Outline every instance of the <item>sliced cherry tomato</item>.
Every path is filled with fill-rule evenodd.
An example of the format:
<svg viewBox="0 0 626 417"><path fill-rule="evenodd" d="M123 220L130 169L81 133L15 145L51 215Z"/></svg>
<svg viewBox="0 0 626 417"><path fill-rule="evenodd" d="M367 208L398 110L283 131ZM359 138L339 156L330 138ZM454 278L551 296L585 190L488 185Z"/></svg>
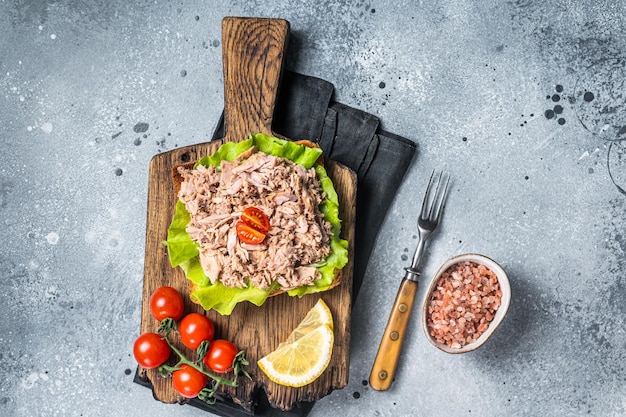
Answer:
<svg viewBox="0 0 626 417"><path fill-rule="evenodd" d="M182 364L179 370L174 371L172 375L172 382L175 389L179 394L187 398L195 398L206 385L208 381L208 376L207 376L191 366L187 364Z"/></svg>
<svg viewBox="0 0 626 417"><path fill-rule="evenodd" d="M262 232L251 227L242 221L238 221L236 225L236 229L237 235L242 242L249 244L257 244L262 243L266 235Z"/></svg>
<svg viewBox="0 0 626 417"><path fill-rule="evenodd" d="M159 321L161 321L166 318L171 318L177 322L182 317L184 310L184 302L180 293L174 288L167 286L163 286L156 289L150 297L150 309L153 316Z"/></svg>
<svg viewBox="0 0 626 417"><path fill-rule="evenodd" d="M197 349L202 342L206 340L210 342L213 338L214 334L214 326L211 320L202 314L196 313L190 313L181 320L178 328L181 340L184 345L191 349Z"/></svg>
<svg viewBox="0 0 626 417"><path fill-rule="evenodd" d="M249 207L244 210L241 216L241 220L246 224L251 227L261 232L266 233L270 230L270 222L268 217L263 211L256 207Z"/></svg>
<svg viewBox="0 0 626 417"><path fill-rule="evenodd" d="M138 337L134 343L133 352L136 360L140 366L146 369L150 369L157 368L168 360L171 350L166 340L161 335L154 333L143 333Z"/></svg>
<svg viewBox="0 0 626 417"><path fill-rule="evenodd" d="M227 373L233 370L233 366L235 358L239 351L233 343L229 341L221 339L217 339L212 342L206 355L203 360L204 363L208 368L217 373Z"/></svg>

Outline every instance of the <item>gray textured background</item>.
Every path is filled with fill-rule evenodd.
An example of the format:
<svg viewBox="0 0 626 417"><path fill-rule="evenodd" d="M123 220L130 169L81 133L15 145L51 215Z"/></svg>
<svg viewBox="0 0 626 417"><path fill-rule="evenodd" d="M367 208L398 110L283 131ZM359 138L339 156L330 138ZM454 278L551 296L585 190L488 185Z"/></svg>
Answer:
<svg viewBox="0 0 626 417"><path fill-rule="evenodd" d="M208 414L188 406L165 405L153 400L150 391L131 382L136 364L131 353L140 320L148 162L156 153L208 140L222 110L221 18L228 15L281 17L291 21L292 35L287 68L333 82L337 100L380 116L386 129L416 141L419 151L383 226L355 307L349 386L317 402L310 416L580 415L613 416L626 414L626 255L625 219L626 149L622 137L625 120L626 5L620 1L384 1L226 2L75 1L0 1L0 306L0 414L4 416L203 416ZM426 255L425 273L429 277L446 258L463 252L479 252L494 258L509 272L514 296L507 320L483 349L461 356L444 355L426 342L415 311L395 383L389 392L377 393L366 382L398 283L415 246L416 205L432 168L446 168L455 178L442 228ZM553 119L544 115L558 104L563 110Z"/></svg>

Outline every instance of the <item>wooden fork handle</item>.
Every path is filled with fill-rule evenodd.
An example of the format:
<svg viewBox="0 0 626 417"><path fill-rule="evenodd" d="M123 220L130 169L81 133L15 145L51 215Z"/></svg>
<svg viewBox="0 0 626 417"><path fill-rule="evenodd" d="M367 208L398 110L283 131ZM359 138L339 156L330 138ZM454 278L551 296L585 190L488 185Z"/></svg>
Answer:
<svg viewBox="0 0 626 417"><path fill-rule="evenodd" d="M392 384L401 350L406 333L418 286L417 281L403 279L401 283L392 309L375 359L373 365L369 381L370 385L373 389L381 391L388 390Z"/></svg>

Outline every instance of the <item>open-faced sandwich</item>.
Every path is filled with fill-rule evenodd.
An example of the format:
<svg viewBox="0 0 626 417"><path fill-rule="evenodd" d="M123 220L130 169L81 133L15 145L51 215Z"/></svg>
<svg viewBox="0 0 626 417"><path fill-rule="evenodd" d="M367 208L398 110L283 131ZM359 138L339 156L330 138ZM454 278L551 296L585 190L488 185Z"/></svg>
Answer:
<svg viewBox="0 0 626 417"><path fill-rule="evenodd" d="M207 310L213 309L227 316L239 302L248 301L260 306L268 297L285 292L294 297L324 291L339 285L340 271L348 262L347 241L341 239L338 200L333 184L320 160L322 150L309 143L305 144L287 141L256 133L244 142L223 144L215 153L196 162L176 167L173 176L178 199L166 242L171 265L181 267L192 284L191 299Z"/></svg>

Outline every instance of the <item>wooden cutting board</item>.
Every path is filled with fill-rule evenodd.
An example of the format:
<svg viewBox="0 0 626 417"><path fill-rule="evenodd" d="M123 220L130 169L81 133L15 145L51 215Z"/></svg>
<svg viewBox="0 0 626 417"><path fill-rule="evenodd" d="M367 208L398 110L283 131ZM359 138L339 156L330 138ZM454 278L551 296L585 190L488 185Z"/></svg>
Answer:
<svg viewBox="0 0 626 417"><path fill-rule="evenodd" d="M178 289L185 299L186 313L195 312L203 313L216 323L216 337L231 340L241 349L245 349L250 363L247 369L253 379L240 378L240 385L235 388L226 388L224 394L248 411L253 411L260 391L264 390L271 405L287 411L301 401L316 401L336 389L344 388L348 382L355 211L356 207L356 175L347 167L326 159L325 166L339 196L343 238L349 242L349 263L342 271L341 284L330 291L298 298L283 294L269 298L263 306L257 307L248 302L239 304L230 316L222 316L212 310L207 312L189 300L189 283L180 268L172 268L164 245L177 198L175 194L171 173L174 167L214 153L221 144L227 141L237 142L247 139L250 133L264 133L276 136L271 130L272 121L289 31L289 22L279 19L244 18L227 17L222 22L225 112L225 136L222 140L185 147L154 156L150 163L149 174L145 258L141 325L140 332L156 332L159 323L150 315L149 297L157 287L168 285ZM320 297L328 304L333 315L335 327L335 340L330 364L322 376L309 385L299 388L284 387L270 381L257 367L256 361L275 349L299 323ZM155 398L166 403L185 402L174 390L169 379L161 377L156 370L139 369L139 377L151 383ZM180 349L193 358L195 354L179 343ZM170 357L170 364L175 364L177 357ZM295 140L316 138L291 138Z"/></svg>

